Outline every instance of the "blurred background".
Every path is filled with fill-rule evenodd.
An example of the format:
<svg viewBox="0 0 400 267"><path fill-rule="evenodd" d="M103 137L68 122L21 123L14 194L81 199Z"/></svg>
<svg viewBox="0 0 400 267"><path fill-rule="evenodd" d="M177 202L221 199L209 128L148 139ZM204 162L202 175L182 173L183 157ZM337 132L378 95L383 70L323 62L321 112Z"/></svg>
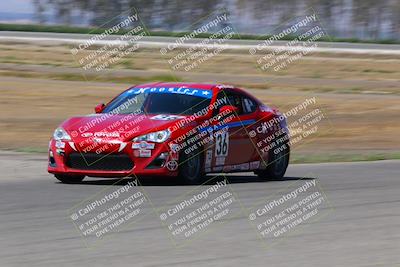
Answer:
<svg viewBox="0 0 400 267"><path fill-rule="evenodd" d="M1 22L18 23L60 24L82 26L99 26L109 19L118 15L131 8L136 8L145 24L150 30L177 31L191 30L189 25L194 25L196 21L218 9L224 9L230 14L238 32L252 34L266 34L289 19L303 14L306 9L313 8L325 22L325 27L331 36L341 38L357 38L365 40L388 39L400 40L400 1L396 0L286 0L186 0L118 0L112 1L98 0L18 0L16 1L1 1L0 6L0 14Z"/></svg>

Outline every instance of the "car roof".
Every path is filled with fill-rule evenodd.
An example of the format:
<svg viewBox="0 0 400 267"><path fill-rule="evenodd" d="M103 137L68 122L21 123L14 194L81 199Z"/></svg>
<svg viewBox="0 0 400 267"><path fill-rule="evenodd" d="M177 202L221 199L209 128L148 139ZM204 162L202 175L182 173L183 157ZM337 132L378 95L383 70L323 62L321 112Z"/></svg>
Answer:
<svg viewBox="0 0 400 267"><path fill-rule="evenodd" d="M204 83L199 83L179 82L158 82L154 83L151 83L143 84L135 86L136 88L151 87L177 87L194 88L198 89L211 90L215 88L219 89L222 88L234 88L233 86L229 85L214 84Z"/></svg>

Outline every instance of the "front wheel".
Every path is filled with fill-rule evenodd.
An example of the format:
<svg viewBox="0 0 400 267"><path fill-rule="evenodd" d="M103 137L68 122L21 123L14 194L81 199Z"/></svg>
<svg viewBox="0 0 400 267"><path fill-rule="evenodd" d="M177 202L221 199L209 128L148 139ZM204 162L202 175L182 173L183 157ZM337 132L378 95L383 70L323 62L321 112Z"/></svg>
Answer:
<svg viewBox="0 0 400 267"><path fill-rule="evenodd" d="M179 167L179 177L187 184L192 184L190 185L199 184L203 181L204 173L202 169L202 153L199 151L187 155L186 153L182 153L181 157L181 163Z"/></svg>
<svg viewBox="0 0 400 267"><path fill-rule="evenodd" d="M86 176L77 176L67 175L59 174L55 174L55 177L60 181L63 183L69 184L73 184L81 182L84 178Z"/></svg>
<svg viewBox="0 0 400 267"><path fill-rule="evenodd" d="M281 146L282 149L277 153L273 153L275 152L271 151L269 158L268 164L265 169L259 170L257 172L258 177L263 179L270 180L282 180L287 169L289 161L290 155L290 148L288 144L285 144Z"/></svg>

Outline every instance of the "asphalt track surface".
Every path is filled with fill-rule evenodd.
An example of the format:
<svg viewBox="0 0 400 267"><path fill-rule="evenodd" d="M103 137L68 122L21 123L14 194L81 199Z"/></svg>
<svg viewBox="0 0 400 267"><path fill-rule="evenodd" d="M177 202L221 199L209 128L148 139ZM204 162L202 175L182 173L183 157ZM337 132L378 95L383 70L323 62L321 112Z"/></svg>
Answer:
<svg viewBox="0 0 400 267"><path fill-rule="evenodd" d="M0 182L0 266L246 266L400 266L400 161L389 160L385 161L357 163L305 164L289 166L285 181L261 181L250 173L245 173L227 176L231 187L245 207L249 207L296 182L317 181L330 203L330 207L319 220L298 225L296 230L275 243L271 239L266 243L260 239L250 224L246 212L241 212L234 218L225 221L214 229L178 248L174 245L156 213L150 208L142 220L110 236L99 244L88 248L68 216L68 210L83 200L103 190L114 190L121 187L126 183L114 184L117 180L89 179L80 184L68 185L59 183L47 173L45 155L0 152L1 177ZM141 189L145 190L155 207L162 206L197 187L182 185L166 178L142 180Z"/></svg>
<svg viewBox="0 0 400 267"><path fill-rule="evenodd" d="M44 44L60 43L63 44L79 44L84 43L94 36L89 34L57 33L35 32L26 32L0 31L0 41L21 42ZM396 44L378 44L358 43L336 42L318 42L317 48L313 50L317 52L340 53L382 54L393 55L400 55L400 45ZM145 47L166 47L177 42L179 38L175 37L145 36L136 42ZM229 39L224 42L225 48L243 50L248 50L256 47L264 41L262 40L251 40ZM100 45L111 44L119 39L121 37L117 35L103 37L100 41L92 42ZM196 38L192 39L188 39L178 47L192 47L195 45L201 45L204 39L202 38ZM272 48L278 47L285 49L285 44L289 41L276 41L272 44L268 46Z"/></svg>

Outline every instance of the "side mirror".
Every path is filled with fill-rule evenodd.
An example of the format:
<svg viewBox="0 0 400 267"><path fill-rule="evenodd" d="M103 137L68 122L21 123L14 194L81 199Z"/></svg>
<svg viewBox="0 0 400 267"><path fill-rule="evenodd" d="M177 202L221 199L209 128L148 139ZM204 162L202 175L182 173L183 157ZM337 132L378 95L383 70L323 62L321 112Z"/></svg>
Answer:
<svg viewBox="0 0 400 267"><path fill-rule="evenodd" d="M228 113L232 113L236 115L239 111L240 110L236 107L231 105L224 105L226 106L222 106L219 111L219 113L227 112Z"/></svg>
<svg viewBox="0 0 400 267"><path fill-rule="evenodd" d="M103 103L99 104L95 107L94 111L95 109L95 113L100 113L104 110L105 106L105 104Z"/></svg>

